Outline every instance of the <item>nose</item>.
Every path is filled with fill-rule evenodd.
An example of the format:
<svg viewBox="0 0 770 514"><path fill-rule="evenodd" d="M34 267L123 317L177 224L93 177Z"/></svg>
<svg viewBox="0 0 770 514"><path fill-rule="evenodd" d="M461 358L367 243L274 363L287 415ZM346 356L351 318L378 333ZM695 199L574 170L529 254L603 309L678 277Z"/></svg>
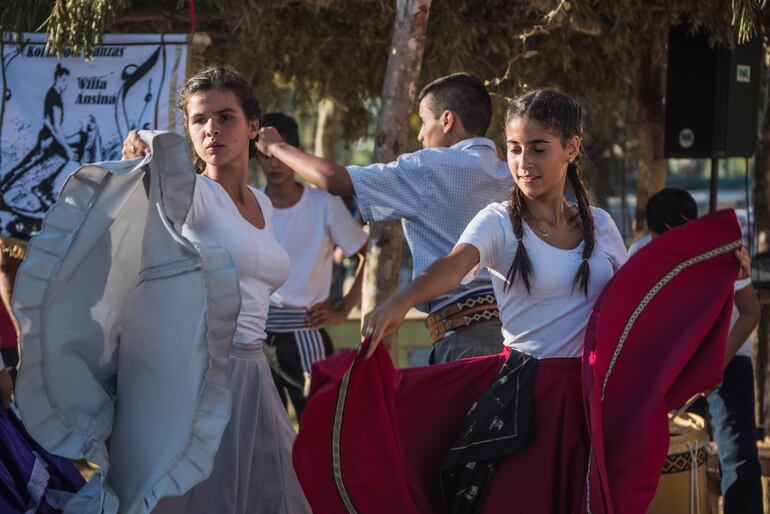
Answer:
<svg viewBox="0 0 770 514"><path fill-rule="evenodd" d="M522 152L517 155L514 156L514 161L516 162L517 166L520 170L526 170L528 166L528 159L524 157L524 152Z"/></svg>
<svg viewBox="0 0 770 514"><path fill-rule="evenodd" d="M214 119L209 119L206 124L206 134L210 136L218 135L220 134L220 130L218 126L218 125Z"/></svg>

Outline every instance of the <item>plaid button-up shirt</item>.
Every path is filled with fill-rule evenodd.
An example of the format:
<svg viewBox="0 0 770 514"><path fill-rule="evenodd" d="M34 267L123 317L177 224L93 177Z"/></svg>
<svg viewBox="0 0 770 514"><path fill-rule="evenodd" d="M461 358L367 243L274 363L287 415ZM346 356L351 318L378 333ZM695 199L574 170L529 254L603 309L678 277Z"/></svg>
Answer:
<svg viewBox="0 0 770 514"><path fill-rule="evenodd" d="M466 226L479 211L490 203L503 201L508 198L513 184L506 162L499 159L493 142L487 138L476 137L463 140L448 148L429 148L402 155L395 161L387 164L377 163L365 167L348 166L359 208L365 221L402 220L405 236L413 257L413 279L438 258L447 255L453 248ZM481 271L473 282L463 285L457 291L420 306L420 310L429 311L450 298L479 287L491 287L491 281L486 271Z"/></svg>

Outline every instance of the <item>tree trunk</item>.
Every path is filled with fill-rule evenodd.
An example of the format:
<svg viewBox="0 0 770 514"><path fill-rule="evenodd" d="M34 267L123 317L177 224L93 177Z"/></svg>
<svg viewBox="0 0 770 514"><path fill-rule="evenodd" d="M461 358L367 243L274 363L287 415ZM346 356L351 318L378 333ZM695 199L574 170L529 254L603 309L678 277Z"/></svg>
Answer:
<svg viewBox="0 0 770 514"><path fill-rule="evenodd" d="M318 107L318 118L315 135L314 152L317 156L336 162L335 153L337 138L337 132L339 125L339 108L335 100L327 97L320 100Z"/></svg>
<svg viewBox="0 0 770 514"><path fill-rule="evenodd" d="M381 95L382 103L375 136L374 161L379 162L390 162L404 150L408 133L408 117L413 107L416 95L416 85L419 77L426 37L431 0L396 0L396 14L390 54L387 65L386 76ZM402 254L402 227L400 221L371 223L361 310L365 313L390 298L397 288ZM389 348L394 361L398 366L399 358L397 336L384 341Z"/></svg>
<svg viewBox="0 0 770 514"><path fill-rule="evenodd" d="M634 228L635 237L641 235L646 229L645 211L647 202L650 197L665 186L667 165L664 155L664 137L665 119L663 101L665 89L665 74L666 70L665 55L660 49L665 47L658 43L667 36L667 26L661 23L661 28L651 32L640 39L636 67L634 98L638 127L639 153L639 166L637 188L637 201Z"/></svg>
<svg viewBox="0 0 770 514"><path fill-rule="evenodd" d="M753 203L758 245L757 251L765 251L770 250L770 75L768 82L765 86L765 95L764 118L761 130L761 135L755 163L754 190ZM770 366L770 351L770 305L764 295L760 295L762 302L761 318L757 330L757 341L755 357L755 370L757 394L756 401L757 424L764 427L766 436L770 435L770 416L768 410L767 394L770 389L770 377L768 373ZM766 68L765 73L770 72L770 68Z"/></svg>

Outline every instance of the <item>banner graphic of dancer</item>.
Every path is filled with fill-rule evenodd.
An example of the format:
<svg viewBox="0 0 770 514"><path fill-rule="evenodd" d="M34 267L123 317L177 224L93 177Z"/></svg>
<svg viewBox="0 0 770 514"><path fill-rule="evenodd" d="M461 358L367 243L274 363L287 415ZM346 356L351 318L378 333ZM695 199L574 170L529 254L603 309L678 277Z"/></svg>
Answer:
<svg viewBox="0 0 770 514"><path fill-rule="evenodd" d="M56 58L45 48L45 34L25 33L21 49L10 34L3 35L0 45L1 66L0 85L0 236L10 236L25 240L39 231L43 217L55 200L67 177L82 164L119 159L122 141L130 129L184 129L175 111L176 91L184 83L187 60L187 39L185 35L153 34L105 35L103 43L94 49L94 59L90 62L65 50L64 57Z"/></svg>

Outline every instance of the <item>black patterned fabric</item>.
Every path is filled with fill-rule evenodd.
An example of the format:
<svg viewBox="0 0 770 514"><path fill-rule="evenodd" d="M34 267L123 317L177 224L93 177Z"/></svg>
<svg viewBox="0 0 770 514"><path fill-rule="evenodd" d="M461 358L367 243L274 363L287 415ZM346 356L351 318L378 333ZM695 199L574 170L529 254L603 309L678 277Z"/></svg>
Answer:
<svg viewBox="0 0 770 514"><path fill-rule="evenodd" d="M525 354L512 350L495 381L470 408L458 437L443 461L440 480L444 498L450 514L467 514L480 512L486 492L493 476L497 463L506 455L524 451L534 436L534 378L538 360Z"/></svg>

